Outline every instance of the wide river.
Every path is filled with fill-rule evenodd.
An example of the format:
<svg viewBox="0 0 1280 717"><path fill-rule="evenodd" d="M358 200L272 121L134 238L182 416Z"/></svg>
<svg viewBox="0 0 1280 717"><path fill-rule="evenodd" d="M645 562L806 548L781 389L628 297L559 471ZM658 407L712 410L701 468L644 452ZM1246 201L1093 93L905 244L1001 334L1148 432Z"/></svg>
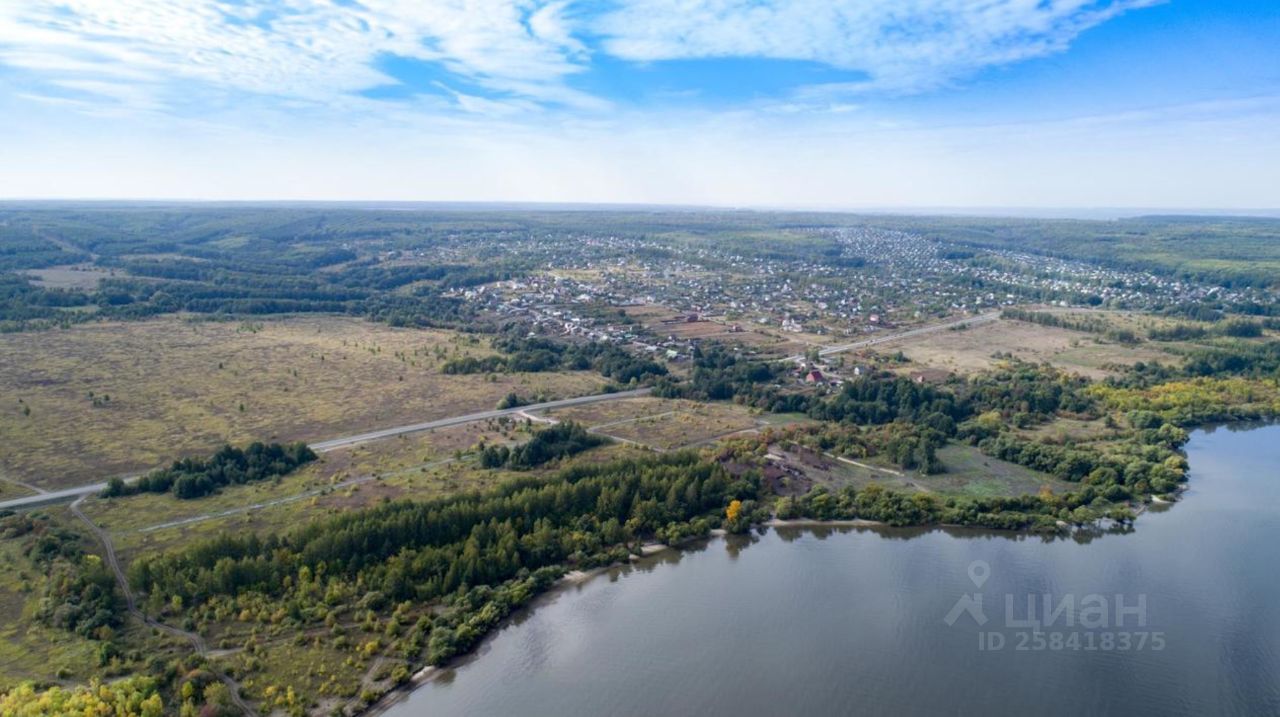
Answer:
<svg viewBox="0 0 1280 717"><path fill-rule="evenodd" d="M1134 532L1055 540L978 531L857 529L773 530L751 539L713 539L700 548L667 554L548 595L489 639L475 656L408 694L387 711L392 715L542 715L553 717L612 715L1086 715L1280 715L1280 426L1197 431L1189 444L1190 487L1179 504L1140 516ZM1046 625L1038 631L1029 625L1033 616Z"/></svg>

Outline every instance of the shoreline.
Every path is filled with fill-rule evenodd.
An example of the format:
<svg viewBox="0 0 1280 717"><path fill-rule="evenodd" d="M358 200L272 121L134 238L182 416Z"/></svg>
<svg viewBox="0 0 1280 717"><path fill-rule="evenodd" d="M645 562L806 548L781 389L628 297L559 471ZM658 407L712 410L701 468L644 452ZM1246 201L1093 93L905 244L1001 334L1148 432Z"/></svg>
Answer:
<svg viewBox="0 0 1280 717"><path fill-rule="evenodd" d="M888 528L893 527L882 521L857 518L851 519L824 520L807 518L793 519L785 519L773 518L757 525L773 528L800 528L823 527L851 527ZM909 526L912 527L948 527L944 525L930 526Z"/></svg>
<svg viewBox="0 0 1280 717"><path fill-rule="evenodd" d="M365 709L353 713L353 717L374 717L384 714L417 689L431 683L447 671L459 668L481 657L488 643L522 613L531 612L544 602L554 599L569 589L583 585L608 572L652 557L667 551L679 551L684 546L698 542L728 537L729 532L722 528L711 529L706 536L693 536L672 545L655 542L646 543L640 547L640 554L632 554L627 563L617 563L586 569L570 569L547 589L513 612L481 639L473 649L456 657L444 666L426 665L413 674L405 683L394 687ZM849 528L894 529L886 522L859 518L829 520L771 518L752 525L748 533L760 528L785 529ZM954 526L943 524L903 526L909 528L938 529L966 529L972 526ZM989 528L976 528L1012 534L1032 534L1025 530L1001 530Z"/></svg>
<svg viewBox="0 0 1280 717"><path fill-rule="evenodd" d="M693 536L673 544L650 542L641 545L639 554L632 554L627 563L618 563L587 569L574 569L566 571L554 584L503 619L501 623L483 637L474 649L456 657L444 666L426 665L413 674L405 683L395 686L366 708L353 713L353 717L374 717L384 714L413 692L437 679L446 671L459 668L481 657L489 641L493 639L521 613L534 611L542 602L554 599L570 588L580 586L612 570L626 566L670 550L680 551L683 546L698 542L728 537L728 531L716 527L703 536ZM860 518L827 520L807 518L787 519L772 517L765 521L751 525L748 533L761 528L784 529L847 528L894 529L887 522ZM901 527L931 530L978 530L1017 535L1034 535L1035 531L1024 529L1010 530L946 524L930 524ZM1134 520L1143 515L1151 505L1174 505L1190 485L1184 481L1172 492L1176 499L1170 500L1154 495L1134 507ZM1071 528L1059 521L1059 534L1071 534Z"/></svg>
<svg viewBox="0 0 1280 717"><path fill-rule="evenodd" d="M655 542L644 543L640 548L640 554L632 554L627 563L618 562L588 569L573 569L566 572L544 591L509 614L471 650L464 654L459 655L443 666L427 665L418 670L405 682L394 687L365 709L355 712L355 717L373 717L384 714L410 693L440 677L446 671L460 667L479 657L489 641L493 639L519 615L524 612L531 612L544 602L554 599L569 589L585 584L608 572L671 550L679 550L681 546L697 541L724 537L727 533L722 529L713 529L705 536L692 537L673 545Z"/></svg>

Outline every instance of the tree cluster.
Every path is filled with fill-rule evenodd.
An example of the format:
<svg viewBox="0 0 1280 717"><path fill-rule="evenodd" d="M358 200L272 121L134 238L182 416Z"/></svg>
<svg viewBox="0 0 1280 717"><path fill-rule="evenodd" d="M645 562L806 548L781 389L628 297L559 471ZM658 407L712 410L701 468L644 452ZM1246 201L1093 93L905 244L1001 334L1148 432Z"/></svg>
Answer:
<svg viewBox="0 0 1280 717"><path fill-rule="evenodd" d="M487 446L480 450L480 464L486 468L508 468L516 470L527 470L555 460L570 456L608 442L608 438L590 433L577 422L565 421L538 431L527 441L513 448L505 446Z"/></svg>
<svg viewBox="0 0 1280 717"><path fill-rule="evenodd" d="M48 576L36 612L37 619L48 625L94 639L106 639L121 622L121 607L115 578L99 556L86 551L83 536L53 522L46 516L33 517L27 514L19 513L0 519L0 537L21 539L23 554Z"/></svg>
<svg viewBox="0 0 1280 717"><path fill-rule="evenodd" d="M196 499L213 493L225 486L254 482L281 477L318 457L304 442L286 444L255 442L243 449L227 445L220 449L207 459L188 458L175 461L171 466L148 473L130 485L118 477L110 480L102 495L111 498L146 492L157 493L172 492L178 499Z"/></svg>
<svg viewBox="0 0 1280 717"><path fill-rule="evenodd" d="M667 374L667 367L649 359L638 357L615 345L597 342L573 343L552 340L547 338L514 336L510 334L494 340L494 347L504 352L504 356L489 356L480 358L469 356L452 359L441 366L445 374L465 374L498 372L545 372L567 370L594 370L620 384L642 383Z"/></svg>

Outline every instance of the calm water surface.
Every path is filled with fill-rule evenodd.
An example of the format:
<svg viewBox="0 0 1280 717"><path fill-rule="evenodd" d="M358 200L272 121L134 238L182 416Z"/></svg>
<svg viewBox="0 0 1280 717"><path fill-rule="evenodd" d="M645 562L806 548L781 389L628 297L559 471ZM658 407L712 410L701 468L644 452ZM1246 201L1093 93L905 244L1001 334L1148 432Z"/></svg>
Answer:
<svg viewBox="0 0 1280 717"><path fill-rule="evenodd" d="M1280 715L1280 426L1197 432L1188 446L1191 487L1179 505L1140 517L1136 532L1067 540L960 531L862 530L771 531L751 540L714 540L702 547L611 573L548 597L490 639L474 658L404 697L388 715L542 715L560 717L607 715L819 715L848 714L965 715L1007 714ZM1044 633L1062 635L1062 649L1040 649L1006 613L1006 594L1014 599L1014 620L1027 618L1026 596L1042 601L1046 593L1055 607L1076 600ZM1110 629L1086 629L1077 624L1088 594L1105 595L1112 612ZM985 627L964 612L951 626L944 619L963 596L982 594ZM1127 608L1145 600L1145 626L1131 613L1115 625L1116 594ZM1006 641L1002 649L979 650L979 640L994 631ZM1103 650L1107 632L1119 643L1128 632L1131 650ZM976 585L983 571L977 560L990 566L989 578Z"/></svg>

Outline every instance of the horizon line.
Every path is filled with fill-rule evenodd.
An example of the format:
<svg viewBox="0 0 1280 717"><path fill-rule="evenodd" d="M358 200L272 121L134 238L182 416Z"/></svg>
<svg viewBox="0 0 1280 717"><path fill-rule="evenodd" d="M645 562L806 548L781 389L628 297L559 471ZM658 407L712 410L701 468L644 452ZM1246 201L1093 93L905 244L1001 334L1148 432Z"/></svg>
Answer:
<svg viewBox="0 0 1280 717"><path fill-rule="evenodd" d="M490 211L513 211L521 209L548 211L608 211L627 210L710 211L788 213L870 214L892 216L945 216L1001 218L1122 219L1159 216L1176 217L1255 218L1280 219L1280 207L1157 207L1006 205L937 205L729 204L689 204L654 202L630 202L518 200L324 199L281 198L229 199L198 198L42 197L0 197L0 208L10 205L48 205L265 206L343 206L368 209L433 209L447 211L470 209L486 209Z"/></svg>

